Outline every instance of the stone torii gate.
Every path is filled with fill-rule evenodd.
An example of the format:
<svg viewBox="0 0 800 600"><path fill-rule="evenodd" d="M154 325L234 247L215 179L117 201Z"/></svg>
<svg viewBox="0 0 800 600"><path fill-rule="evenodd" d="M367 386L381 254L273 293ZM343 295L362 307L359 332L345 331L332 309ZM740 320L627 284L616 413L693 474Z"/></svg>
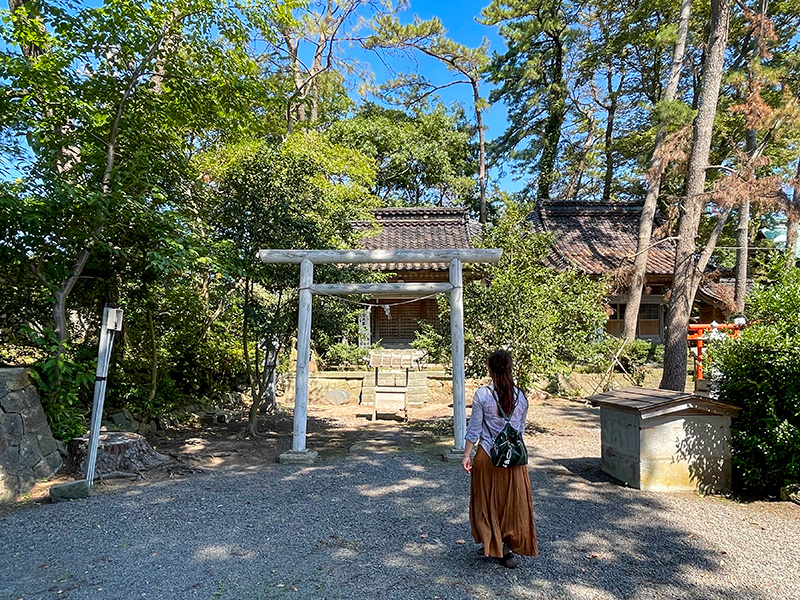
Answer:
<svg viewBox="0 0 800 600"><path fill-rule="evenodd" d="M313 462L318 453L306 447L307 416L312 306L312 294L340 295L359 294L401 294L408 296L420 297L438 293L449 293L451 313L451 348L453 367L454 444L452 455L463 455L466 424L462 263L494 263L501 259L502 249L431 249L409 250L294 250L266 249L258 251L259 258L265 263L300 263L299 306L293 437L292 450L281 454L279 462L308 464ZM314 264L320 264L417 263L449 263L449 282L369 283L345 284L315 284L313 280Z"/></svg>

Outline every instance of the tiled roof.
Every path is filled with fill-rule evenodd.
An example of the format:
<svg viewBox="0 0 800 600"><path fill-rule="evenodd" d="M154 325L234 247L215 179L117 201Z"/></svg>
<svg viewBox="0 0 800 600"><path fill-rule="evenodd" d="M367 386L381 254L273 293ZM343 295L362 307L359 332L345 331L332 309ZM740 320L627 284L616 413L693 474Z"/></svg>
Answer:
<svg viewBox="0 0 800 600"><path fill-rule="evenodd" d="M412 208L384 208L375 210L374 214L378 227L374 228L372 223L364 221L352 222L353 228L366 233L360 243L363 249L384 249L388 250L411 249L468 249L473 248L472 240L479 236L480 228L468 216L466 209L456 208L424 207ZM412 264L387 264L375 265L375 269L392 271L405 270L446 270L449 265L441 263L414 263Z"/></svg>
<svg viewBox="0 0 800 600"><path fill-rule="evenodd" d="M637 249L638 228L642 205L620 204L583 204L556 202L540 202L539 206L527 217L536 232L551 232L555 235L554 248L549 260L557 268L575 267L587 274L600 275L624 266L632 265ZM674 244L671 240L658 242L654 237L648 254L647 275L671 275L673 271L675 252Z"/></svg>
<svg viewBox="0 0 800 600"><path fill-rule="evenodd" d="M736 312L735 295L735 278L729 277L721 277L716 280L702 282L698 289L697 298L712 304L716 304L725 311L731 313ZM754 279L748 278L745 285L745 296L749 295L753 290L755 285Z"/></svg>

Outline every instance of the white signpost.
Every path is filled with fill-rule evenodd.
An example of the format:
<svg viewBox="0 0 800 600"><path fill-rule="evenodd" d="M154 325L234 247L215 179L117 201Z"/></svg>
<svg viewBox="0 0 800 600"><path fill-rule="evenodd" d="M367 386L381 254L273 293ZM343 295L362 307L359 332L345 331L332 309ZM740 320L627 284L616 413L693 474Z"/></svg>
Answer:
<svg viewBox="0 0 800 600"><path fill-rule="evenodd" d="M265 263L292 263L301 265L300 277L293 441L292 450L280 455L280 461L288 463L312 463L318 453L306 447L306 438L312 304L312 294L343 295L353 294L394 295L421 297L437 293L450 294L451 318L451 349L453 364L454 445L452 453L457 456L463 454L466 430L465 372L462 271L462 263L494 263L501 259L502 249L432 249L410 250L291 250L269 249L259 251L259 258ZM427 283L313 284L314 264L364 264L368 263L449 263L449 282Z"/></svg>
<svg viewBox="0 0 800 600"><path fill-rule="evenodd" d="M86 480L89 486L93 485L98 449L100 431L108 370L115 332L122 330L123 310L106 307L104 310L100 337L92 413L90 430Z"/></svg>

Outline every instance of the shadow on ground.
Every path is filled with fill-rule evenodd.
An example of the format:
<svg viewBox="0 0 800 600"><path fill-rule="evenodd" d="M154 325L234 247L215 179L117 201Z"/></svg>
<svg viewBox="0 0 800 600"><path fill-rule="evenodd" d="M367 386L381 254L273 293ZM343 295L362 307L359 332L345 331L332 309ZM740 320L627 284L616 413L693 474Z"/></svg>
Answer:
<svg viewBox="0 0 800 600"><path fill-rule="evenodd" d="M459 465L440 461L430 449L433 438L427 431L385 424L380 428L328 428L320 422L316 441L343 452L328 452L318 464L305 467L242 464L182 480L141 483L79 503L41 506L35 514L23 510L0 519L4 539L0 553L0 598L192 598L244 600L252 598L394 598L411 599L558 598L605 599L686 598L759 600L769 598L758 590L736 587L719 575L720 558L670 522L667 509L655 497L610 484L599 471L598 459L587 457L559 461L573 476L559 475L537 463L530 467L541 556L522 559L519 569L511 571L475 555L467 519L469 479Z"/></svg>
<svg viewBox="0 0 800 600"><path fill-rule="evenodd" d="M530 468L540 552L539 558L523 557L515 571L476 556L468 519L469 479L457 463L447 463L438 458L442 448L452 445L452 421L441 417L401 423L391 421L339 420L309 415L309 447L320 451L319 463L304 467L275 464L276 456L291 446L291 418L286 416L244 447L240 436L243 426L214 429L174 440L185 453L189 444L200 460L217 459L217 464L200 474L171 480L130 482L82 502L43 506L0 516L0 599L69 598L87 600L143 598L244 600L273 598L326 599L364 598L465 600L494 598L636 600L699 598L707 600L763 600L779 597L732 581L719 554L676 523L674 506L653 496L620 486L600 470L600 457L557 458L533 456ZM558 406L559 415L594 428L598 416L576 402Z"/></svg>

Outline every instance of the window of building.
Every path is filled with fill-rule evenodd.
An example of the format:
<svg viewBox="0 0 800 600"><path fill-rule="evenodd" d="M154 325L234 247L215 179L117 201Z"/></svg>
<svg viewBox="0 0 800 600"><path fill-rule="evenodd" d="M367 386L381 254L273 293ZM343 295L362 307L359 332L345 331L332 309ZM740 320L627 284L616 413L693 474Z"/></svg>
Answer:
<svg viewBox="0 0 800 600"><path fill-rule="evenodd" d="M660 319L661 305L657 304L641 304L640 307L638 323L638 334L641 336L660 336L661 323Z"/></svg>
<svg viewBox="0 0 800 600"><path fill-rule="evenodd" d="M659 320L659 311L660 305L656 304L640 304L639 318L643 320Z"/></svg>

